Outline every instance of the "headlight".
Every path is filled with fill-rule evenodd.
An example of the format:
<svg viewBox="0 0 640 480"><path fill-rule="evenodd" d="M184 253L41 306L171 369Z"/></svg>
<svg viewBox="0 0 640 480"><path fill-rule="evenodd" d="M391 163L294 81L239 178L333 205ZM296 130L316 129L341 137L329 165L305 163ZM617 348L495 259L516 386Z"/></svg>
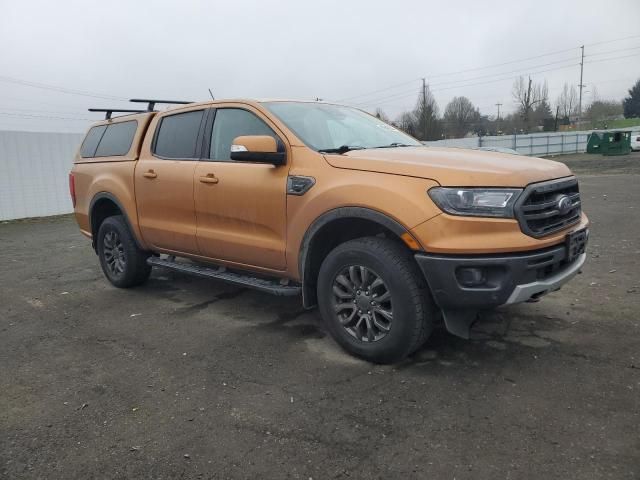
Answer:
<svg viewBox="0 0 640 480"><path fill-rule="evenodd" d="M429 196L440 209L449 214L463 216L474 216L491 217L514 218L514 214L513 207L522 189L502 189L472 188L453 188L433 187L428 192Z"/></svg>

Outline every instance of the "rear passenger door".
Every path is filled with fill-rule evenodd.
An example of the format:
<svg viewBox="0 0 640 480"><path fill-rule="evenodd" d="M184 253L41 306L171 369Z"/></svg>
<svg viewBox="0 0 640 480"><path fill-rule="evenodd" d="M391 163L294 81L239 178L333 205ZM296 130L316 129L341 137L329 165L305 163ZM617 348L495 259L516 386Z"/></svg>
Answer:
<svg viewBox="0 0 640 480"><path fill-rule="evenodd" d="M183 110L160 117L156 127L149 154L143 154L137 164L135 174L135 190L139 225L144 241L155 249L179 253L198 254L196 238L196 219L194 207L194 196L193 179L195 168L201 155L202 135L206 110L200 109Z"/></svg>

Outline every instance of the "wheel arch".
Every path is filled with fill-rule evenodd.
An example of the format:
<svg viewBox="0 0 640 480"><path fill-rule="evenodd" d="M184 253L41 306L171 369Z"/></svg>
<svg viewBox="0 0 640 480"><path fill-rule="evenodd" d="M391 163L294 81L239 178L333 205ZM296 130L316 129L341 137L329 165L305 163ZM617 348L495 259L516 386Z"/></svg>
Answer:
<svg viewBox="0 0 640 480"><path fill-rule="evenodd" d="M311 308L317 304L317 296L316 287L319 270L323 260L329 252L341 243L366 236L373 236L382 234L387 237L396 239L406 246L406 234L415 242L408 229L396 220L379 211L363 207L341 207L329 211L321 215L309 226L302 239L299 256L299 272L302 283L303 304L305 308ZM347 230L342 230L344 226L348 226Z"/></svg>
<svg viewBox="0 0 640 480"><path fill-rule="evenodd" d="M121 202L112 194L108 192L98 192L92 199L89 206L89 223L91 230L93 248L96 249L96 239L100 226L105 219L111 216L118 215L122 215L128 228L131 233L138 248L144 250L144 247L139 240L134 229L133 229L127 213Z"/></svg>

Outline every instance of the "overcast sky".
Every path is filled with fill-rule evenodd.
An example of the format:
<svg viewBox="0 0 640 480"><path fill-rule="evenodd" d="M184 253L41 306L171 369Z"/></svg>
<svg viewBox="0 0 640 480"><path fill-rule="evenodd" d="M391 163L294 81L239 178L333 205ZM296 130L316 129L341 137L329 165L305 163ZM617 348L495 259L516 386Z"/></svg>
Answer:
<svg viewBox="0 0 640 480"><path fill-rule="evenodd" d="M266 97L341 100L372 110L379 106L393 118L415 104L422 77L426 77L442 111L452 96L466 95L486 114L495 115L498 101L506 112L514 108L511 90L514 75L531 73L535 81L547 80L551 101L555 100L564 83L579 84L580 45L585 45L584 104L590 101L595 89L599 98L619 100L640 76L640 0L500 2L484 1L264 0L177 1L63 0L52 1L0 0L0 129L59 131L84 131L94 115L85 111L90 107L128 107L117 98L152 97L205 101L210 87L216 97ZM28 83L115 98L99 98L31 86Z"/></svg>

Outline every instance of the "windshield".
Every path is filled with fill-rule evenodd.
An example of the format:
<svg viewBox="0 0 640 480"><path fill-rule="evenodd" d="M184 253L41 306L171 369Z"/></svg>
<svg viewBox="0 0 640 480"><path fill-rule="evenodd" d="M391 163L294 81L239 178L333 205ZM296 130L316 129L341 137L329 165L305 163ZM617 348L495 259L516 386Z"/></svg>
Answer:
<svg viewBox="0 0 640 480"><path fill-rule="evenodd" d="M306 144L315 150L334 153L343 153L349 150L365 148L377 148L401 146L421 146L419 142L392 126L372 116L354 108L336 105L319 103L287 102L264 102L265 107L274 114Z"/></svg>

